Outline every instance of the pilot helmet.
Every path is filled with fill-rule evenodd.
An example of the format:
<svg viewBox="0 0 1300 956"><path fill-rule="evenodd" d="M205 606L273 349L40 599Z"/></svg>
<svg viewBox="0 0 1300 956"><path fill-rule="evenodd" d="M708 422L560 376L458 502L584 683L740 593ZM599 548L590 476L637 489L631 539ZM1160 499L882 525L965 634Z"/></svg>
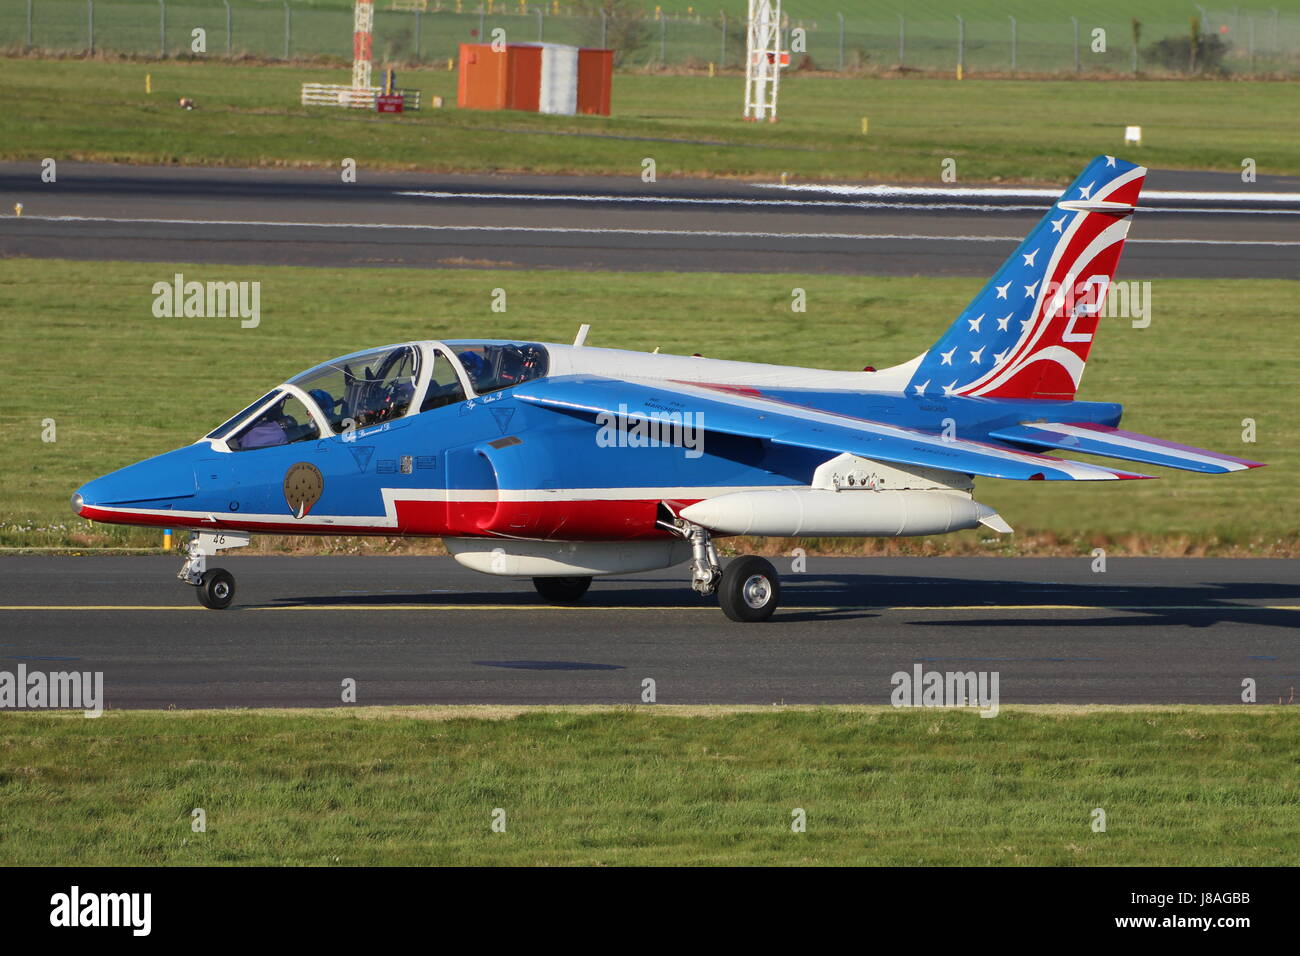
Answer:
<svg viewBox="0 0 1300 956"><path fill-rule="evenodd" d="M470 350L458 353L458 357L473 383L476 387L486 379L490 370L487 362L479 353Z"/></svg>
<svg viewBox="0 0 1300 956"><path fill-rule="evenodd" d="M317 405L327 418L333 418L336 402L332 396L327 390L320 388L312 389L308 392L310 397Z"/></svg>

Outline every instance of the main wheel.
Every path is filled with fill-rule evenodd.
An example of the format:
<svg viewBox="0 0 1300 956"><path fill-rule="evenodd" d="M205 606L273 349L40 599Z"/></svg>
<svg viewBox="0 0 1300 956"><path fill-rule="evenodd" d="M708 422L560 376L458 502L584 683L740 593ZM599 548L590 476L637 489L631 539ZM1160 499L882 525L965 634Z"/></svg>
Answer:
<svg viewBox="0 0 1300 956"><path fill-rule="evenodd" d="M551 604L569 604L577 602L585 595L592 581L590 576L577 576L573 577L534 577L533 582L538 594Z"/></svg>
<svg viewBox="0 0 1300 956"><path fill-rule="evenodd" d="M744 556L732 560L724 569L718 591L719 603L727 617L736 622L755 622L768 620L777 608L780 596L780 583L775 567L768 561L758 556Z"/></svg>
<svg viewBox="0 0 1300 956"><path fill-rule="evenodd" d="M233 600L235 593L235 582L233 576L224 569L216 568L205 571L196 589L199 603L209 609L219 610L227 608Z"/></svg>

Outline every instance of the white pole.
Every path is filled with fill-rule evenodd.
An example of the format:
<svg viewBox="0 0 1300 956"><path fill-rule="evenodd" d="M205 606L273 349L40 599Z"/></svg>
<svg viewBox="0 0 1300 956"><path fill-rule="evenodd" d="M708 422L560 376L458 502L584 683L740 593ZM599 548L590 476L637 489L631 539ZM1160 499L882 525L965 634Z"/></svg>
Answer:
<svg viewBox="0 0 1300 956"><path fill-rule="evenodd" d="M776 122L777 106L781 65L780 0L749 0L746 63L745 120Z"/></svg>
<svg viewBox="0 0 1300 956"><path fill-rule="evenodd" d="M352 77L352 88L357 89L370 89L372 76L373 21L374 13L373 0L356 0L354 11L354 57Z"/></svg>

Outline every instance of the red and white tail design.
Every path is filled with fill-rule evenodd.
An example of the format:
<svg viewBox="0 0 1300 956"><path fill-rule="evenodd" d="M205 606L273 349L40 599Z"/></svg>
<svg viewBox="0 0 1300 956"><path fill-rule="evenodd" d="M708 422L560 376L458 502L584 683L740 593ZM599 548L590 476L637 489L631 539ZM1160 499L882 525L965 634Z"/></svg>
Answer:
<svg viewBox="0 0 1300 956"><path fill-rule="evenodd" d="M1106 155L1092 161L921 362L908 385L909 393L1016 398L1072 399L1079 384L1147 170Z"/></svg>

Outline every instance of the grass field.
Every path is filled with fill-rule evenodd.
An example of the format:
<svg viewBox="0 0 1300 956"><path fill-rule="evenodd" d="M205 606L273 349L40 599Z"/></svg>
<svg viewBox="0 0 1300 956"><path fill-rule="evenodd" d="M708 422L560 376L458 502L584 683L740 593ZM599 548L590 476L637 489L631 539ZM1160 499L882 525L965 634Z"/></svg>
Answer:
<svg viewBox="0 0 1300 956"><path fill-rule="evenodd" d="M91 526L67 512L68 495L81 483L110 470L194 440L273 385L320 361L367 346L420 338L487 336L570 341L580 321L593 324L589 344L821 367L887 366L912 358L935 340L982 283L969 279L632 274L487 270L313 269L0 260L0 513L0 546L154 545L157 534ZM1242 474L1209 476L1150 469L1161 481L1069 484L981 480L978 498L1001 512L1019 533L1006 546L976 532L913 543L917 548L1031 553L1038 546L1083 551L1102 543L1122 553L1292 553L1300 548L1295 470L1300 461L1300 431L1293 411L1300 347L1294 328L1298 283L1281 280L1158 280L1152 285L1153 324L1141 330L1120 319L1104 323L1079 397L1127 403L1126 428L1266 462L1271 466ZM151 286L179 271L189 279L260 280L262 325L245 331L235 319L155 319ZM807 289L808 313L790 313L790 289ZM506 288L510 312L490 312L490 290ZM1242 419L1256 420L1258 443L1242 444ZM42 442L42 421L56 421L57 441Z"/></svg>
<svg viewBox="0 0 1300 956"><path fill-rule="evenodd" d="M1185 0L1103 0L1083 7L1071 0L929 0L855 4L839 0L794 0L783 5L785 27L805 31L800 40L791 40L797 67L875 71L903 64L910 69L954 71L958 58L958 15L964 21L963 58L967 71L1012 71L1012 16L1016 20L1015 69L1023 72L1091 75L1133 71L1133 19L1140 22L1138 70L1180 72L1191 66L1182 58L1163 60L1152 46L1161 40L1186 37L1203 8ZM617 47L624 69L653 69L711 62L734 67L743 63L745 0L669 0L628 5L618 22L640 12L640 27L602 27L594 1L586 5L568 0L487 0L431 0L422 13L381 0L375 3L374 52L379 63L435 62L456 55L458 45L503 29L511 42L545 41ZM194 27L206 30L206 56L249 55L266 58L351 56L352 0L289 0L288 7L259 0L166 0L165 22L156 0L94 0L94 50L137 55L189 55ZM1220 66L1232 74L1298 74L1300 65L1300 4L1289 0L1266 7L1210 7L1201 28L1227 44ZM82 0L33 0L30 39L26 3L0 4L0 48L82 53L91 47L88 5ZM1106 31L1105 49L1093 49L1092 30ZM1079 21L1079 61L1075 61L1074 17Z"/></svg>
<svg viewBox="0 0 1300 956"><path fill-rule="evenodd" d="M1117 81L1103 85L1075 81L892 79L792 74L782 85L782 122L750 125L739 120L743 83L739 76L619 74L615 77L613 115L607 118L441 109L392 117L297 104L299 83L307 80L345 82L344 69L186 62L144 63L0 58L0 87L7 91L6 109L0 113L0 159L37 161L41 159L232 165L312 165L336 168L343 157L354 157L362 170L385 167L451 171L582 172L639 176L643 157L655 158L659 177L700 176L851 180L938 181L943 159L954 158L959 182L999 180L1067 184L1090 157L1118 151L1151 167L1240 171L1243 156L1255 159L1261 174L1300 174L1300 153L1293 139L1296 85L1278 82ZM403 72L401 82L454 104L456 73L433 69ZM1123 150L1124 125L1143 125L1144 146ZM179 95L194 97L200 108L189 113L175 106ZM870 117L870 135L860 134L860 117ZM144 93L145 73L151 74L155 93Z"/></svg>
<svg viewBox="0 0 1300 956"><path fill-rule="evenodd" d="M1081 13L1076 0L875 0L870 7L870 16L891 19L900 13L922 19L963 15L973 19L1012 15L1028 20L1068 19ZM1096 0L1088 5L1087 13L1100 19L1128 19L1182 21L1199 14L1199 7L1188 0ZM657 7L670 16L715 16L723 10L731 17L744 18L748 0L644 0L636 5L652 18ZM847 17L864 15L861 7L855 8L851 0L784 0L784 13L791 18L833 18L840 11ZM1300 14L1300 0L1284 0L1255 8L1208 6L1212 19L1223 14L1270 13L1275 6L1282 15ZM355 0L290 0L290 7L311 10L352 10ZM455 11L458 0L427 0L427 12ZM223 8L210 0L168 0L168 5ZM518 11L519 0L494 0L493 11ZM558 0L559 11L566 16L578 12L581 6L574 0ZM530 11L542 5L550 13L556 0L524 0ZM157 7L156 0L112 0L114 4ZM265 5L264 0L231 0L235 9ZM461 0L462 11L477 12L480 0ZM383 13L392 5L390 0L374 0L377 11ZM53 4L63 0L35 0Z"/></svg>
<svg viewBox="0 0 1300 956"><path fill-rule="evenodd" d="M1256 705L1240 708L1007 708L994 720L958 711L897 711L889 707L733 711L696 707L683 717L668 708L535 710L518 715L489 708L291 712L110 712L96 721L69 715L12 714L0 719L0 865L260 864L341 865L509 864L1226 865L1291 865L1300 851L1293 709ZM806 833L791 831L794 809L806 811ZM1106 811L1106 832L1091 830L1094 809ZM192 832L193 809L206 813L206 832ZM505 810L505 833L491 831L492 813Z"/></svg>

